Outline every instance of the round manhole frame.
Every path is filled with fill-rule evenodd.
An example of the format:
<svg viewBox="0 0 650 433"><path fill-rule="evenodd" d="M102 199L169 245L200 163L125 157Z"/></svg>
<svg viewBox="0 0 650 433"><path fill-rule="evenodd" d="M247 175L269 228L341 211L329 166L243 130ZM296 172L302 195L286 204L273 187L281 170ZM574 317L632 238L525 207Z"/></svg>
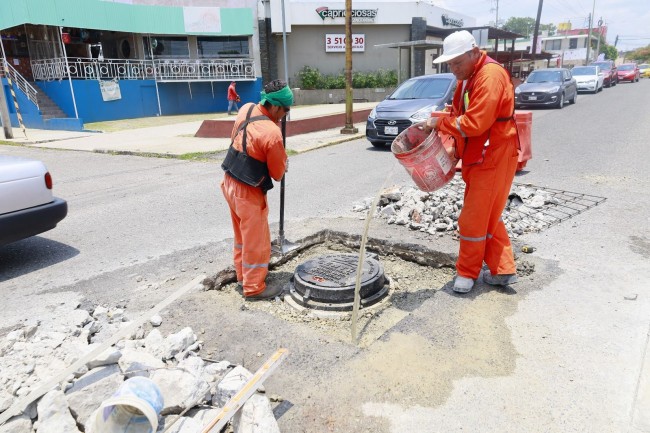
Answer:
<svg viewBox="0 0 650 433"><path fill-rule="evenodd" d="M297 266L288 284L288 296L297 304L302 307L314 310L340 312L348 312L353 310L354 304L354 295L359 257L359 253L345 253L341 254L329 254L313 258ZM389 280L385 274L383 266L379 261L377 254L366 252L360 279L360 307L364 308L374 305L386 297L389 293Z"/></svg>

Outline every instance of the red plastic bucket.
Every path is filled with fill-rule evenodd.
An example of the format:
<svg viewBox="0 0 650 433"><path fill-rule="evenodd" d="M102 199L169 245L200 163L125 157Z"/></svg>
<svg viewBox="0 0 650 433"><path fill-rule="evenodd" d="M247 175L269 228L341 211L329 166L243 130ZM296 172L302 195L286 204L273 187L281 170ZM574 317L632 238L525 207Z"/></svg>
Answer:
<svg viewBox="0 0 650 433"><path fill-rule="evenodd" d="M522 170L526 165L528 160L532 158L532 150L531 139L532 135L531 131L532 123L532 112L528 111L515 111L515 122L516 122L520 146L517 171Z"/></svg>
<svg viewBox="0 0 650 433"><path fill-rule="evenodd" d="M415 124L405 130L396 137L391 146L391 151L400 163L407 171L419 189L429 192L442 188L454 177L455 172L454 168L456 162L449 157L440 137L434 132L428 135Z"/></svg>

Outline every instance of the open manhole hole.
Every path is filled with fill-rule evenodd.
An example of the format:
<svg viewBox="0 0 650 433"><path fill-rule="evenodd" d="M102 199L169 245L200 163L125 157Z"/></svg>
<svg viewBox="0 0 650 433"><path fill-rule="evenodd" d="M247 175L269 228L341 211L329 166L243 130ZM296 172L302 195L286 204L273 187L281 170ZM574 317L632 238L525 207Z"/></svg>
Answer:
<svg viewBox="0 0 650 433"><path fill-rule="evenodd" d="M289 302L293 301L304 307L327 311L353 311L359 263L359 254L329 254L310 259L296 267L294 274L288 285L290 298ZM376 254L366 254L364 258L359 276L359 294L361 307L368 307L378 302L388 294L389 286L382 266Z"/></svg>

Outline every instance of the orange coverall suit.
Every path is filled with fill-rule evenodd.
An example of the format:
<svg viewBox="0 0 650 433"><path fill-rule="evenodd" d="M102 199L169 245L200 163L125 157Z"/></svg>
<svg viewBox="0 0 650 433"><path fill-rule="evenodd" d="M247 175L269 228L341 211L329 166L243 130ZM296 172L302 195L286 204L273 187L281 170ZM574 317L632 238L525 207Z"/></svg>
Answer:
<svg viewBox="0 0 650 433"><path fill-rule="evenodd" d="M508 72L482 52L472 75L465 85L459 80L453 99L451 116L439 120L437 127L439 131L455 136L457 144L457 157L462 158L462 176L465 183L464 203L458 221L460 240L459 257L456 266L458 275L474 279L478 278L484 261L492 274L515 274L516 270L510 239L501 217L508 197L518 162L518 139L514 118L514 91Z"/></svg>
<svg viewBox="0 0 650 433"><path fill-rule="evenodd" d="M244 296L253 296L262 292L266 289L265 279L267 275L271 249L271 243L268 219L268 207L266 195L260 188L241 183L226 173L220 187L229 205L234 233L234 246L233 251L237 280L243 283ZM247 154L258 161L266 162L270 176L277 181L281 180L286 170L287 156L284 146L280 129L264 106L257 104L251 113L251 117L262 115L268 116L270 120L261 120L249 123L247 127ZM240 110L235 121L232 134L235 134L239 126L246 118L247 111L251 104L249 103ZM234 139L233 145L237 151L242 151L242 140L243 130Z"/></svg>

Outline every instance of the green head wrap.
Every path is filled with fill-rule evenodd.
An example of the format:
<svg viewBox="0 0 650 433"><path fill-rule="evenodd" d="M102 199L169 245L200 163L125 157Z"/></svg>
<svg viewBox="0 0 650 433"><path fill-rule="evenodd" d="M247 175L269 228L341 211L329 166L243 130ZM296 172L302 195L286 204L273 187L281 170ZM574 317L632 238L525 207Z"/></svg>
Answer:
<svg viewBox="0 0 650 433"><path fill-rule="evenodd" d="M289 107L289 106L293 105L294 101L293 93L287 85L281 89L275 92L267 93L264 91L261 92L261 99L260 103L263 104L267 101L271 104L275 106Z"/></svg>

